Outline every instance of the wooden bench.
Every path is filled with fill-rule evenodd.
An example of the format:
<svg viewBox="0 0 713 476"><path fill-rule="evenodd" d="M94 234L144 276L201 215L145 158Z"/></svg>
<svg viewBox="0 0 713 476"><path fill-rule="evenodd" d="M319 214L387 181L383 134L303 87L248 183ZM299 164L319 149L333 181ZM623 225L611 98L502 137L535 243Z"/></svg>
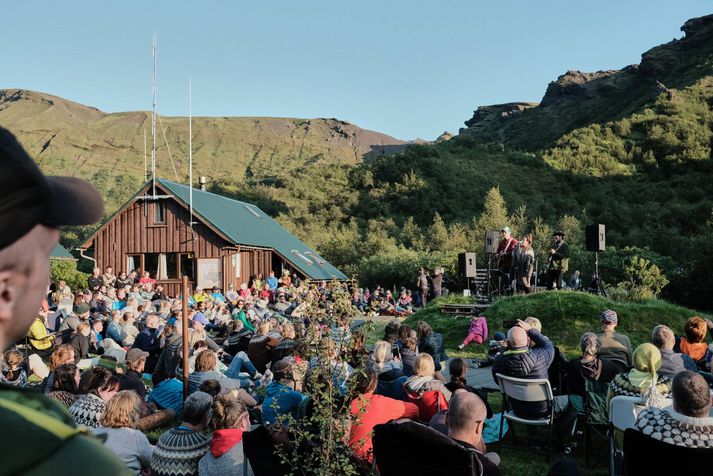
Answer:
<svg viewBox="0 0 713 476"><path fill-rule="evenodd" d="M470 316L474 310L477 311L482 312L492 305L488 303L483 304L467 303L462 304L441 304L440 307L441 313L449 314L456 318L460 316Z"/></svg>

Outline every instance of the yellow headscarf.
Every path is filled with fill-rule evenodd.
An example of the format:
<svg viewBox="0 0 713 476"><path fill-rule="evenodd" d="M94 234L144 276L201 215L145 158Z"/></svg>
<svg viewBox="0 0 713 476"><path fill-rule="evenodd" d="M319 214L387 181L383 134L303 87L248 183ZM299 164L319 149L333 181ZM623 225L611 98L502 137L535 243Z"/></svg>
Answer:
<svg viewBox="0 0 713 476"><path fill-rule="evenodd" d="M634 368L630 370L628 377L631 384L641 389L646 401L647 406L657 405L663 397L656 387L658 378L657 373L661 366L662 357L658 348L649 343L638 345L633 354L633 358Z"/></svg>

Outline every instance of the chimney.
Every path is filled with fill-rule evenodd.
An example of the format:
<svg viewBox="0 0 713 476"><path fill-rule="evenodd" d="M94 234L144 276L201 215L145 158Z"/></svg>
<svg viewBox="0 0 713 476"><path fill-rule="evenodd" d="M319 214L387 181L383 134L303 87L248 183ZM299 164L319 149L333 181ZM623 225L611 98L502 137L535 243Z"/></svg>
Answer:
<svg viewBox="0 0 713 476"><path fill-rule="evenodd" d="M204 176L200 176L199 179L199 188L200 190L205 191L206 189L207 178Z"/></svg>

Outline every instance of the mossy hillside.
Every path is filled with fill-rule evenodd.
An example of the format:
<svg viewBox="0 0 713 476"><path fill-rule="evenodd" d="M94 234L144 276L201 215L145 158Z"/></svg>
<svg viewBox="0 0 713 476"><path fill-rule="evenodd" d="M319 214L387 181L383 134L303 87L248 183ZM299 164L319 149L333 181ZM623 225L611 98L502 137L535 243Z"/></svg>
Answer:
<svg viewBox="0 0 713 476"><path fill-rule="evenodd" d="M650 341L651 331L658 324L669 325L677 335L683 334L683 325L688 318L695 315L709 317L705 314L660 300L653 300L639 303L627 302L615 302L589 293L566 291L540 292L529 295L518 296L501 299L484 313L487 319L491 338L495 332L503 331L502 322L506 320L523 319L529 316L536 317L542 321L543 331L569 358L579 354L579 340L582 334L589 331L598 332L600 327L599 314L606 309L611 309L617 312L619 319L618 331L629 336L634 347L642 343ZM441 313L439 305L446 302L463 302L463 296L442 299L429 305L425 310L420 311L405 321L414 328L420 319L429 322L435 331L443 334L447 355L453 356L473 357L477 355L483 355L487 349L485 345L472 344L462 351L456 349L466 335L470 322L468 317L453 318L449 315Z"/></svg>

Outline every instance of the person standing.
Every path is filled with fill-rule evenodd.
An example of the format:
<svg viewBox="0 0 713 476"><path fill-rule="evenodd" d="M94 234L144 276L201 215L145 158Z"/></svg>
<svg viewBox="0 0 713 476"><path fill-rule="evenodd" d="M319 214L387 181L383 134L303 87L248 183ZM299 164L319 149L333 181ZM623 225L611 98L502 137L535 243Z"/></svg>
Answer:
<svg viewBox="0 0 713 476"><path fill-rule="evenodd" d="M78 178L45 176L10 132L0 127L0 188L3 198L0 204L0 287L0 350L25 336L36 315L38 305L46 294L49 281L49 256L59 238L59 227L63 225L87 225L97 222L103 215L103 201L98 192L87 182ZM12 443L12 451L3 451L2 473L11 474L62 474L71 465L74 475L96 474L99 467L103 474L131 474L124 464L98 440L82 432L60 404L38 393L0 383L0 441ZM82 464L74 464L81 459Z"/></svg>
<svg viewBox="0 0 713 476"><path fill-rule="evenodd" d="M428 280L429 276L423 267L421 267L417 276L416 282L416 286L419 290L421 299L421 307L425 309L427 302L427 298L429 289L429 285Z"/></svg>
<svg viewBox="0 0 713 476"><path fill-rule="evenodd" d="M509 226L504 226L501 230L501 238L496 253L498 260L498 265L500 280L499 287L500 295L504 295L508 289L513 278L511 273L513 253L517 247L518 241L511 234L511 230Z"/></svg>
<svg viewBox="0 0 713 476"><path fill-rule="evenodd" d="M564 239L564 233L561 231L556 231L553 235L553 240L549 252L547 267L547 289L551 290L555 288L562 289L562 278L564 273L568 270L569 256L569 246Z"/></svg>
<svg viewBox="0 0 713 476"><path fill-rule="evenodd" d="M434 268L434 273L432 279L434 298L438 298L442 296L443 274L443 268L439 267Z"/></svg>
<svg viewBox="0 0 713 476"><path fill-rule="evenodd" d="M534 252L531 245L532 241L532 234L527 234L518 245L513 253L511 275L515 282L517 293L532 293L531 278L534 267Z"/></svg>

